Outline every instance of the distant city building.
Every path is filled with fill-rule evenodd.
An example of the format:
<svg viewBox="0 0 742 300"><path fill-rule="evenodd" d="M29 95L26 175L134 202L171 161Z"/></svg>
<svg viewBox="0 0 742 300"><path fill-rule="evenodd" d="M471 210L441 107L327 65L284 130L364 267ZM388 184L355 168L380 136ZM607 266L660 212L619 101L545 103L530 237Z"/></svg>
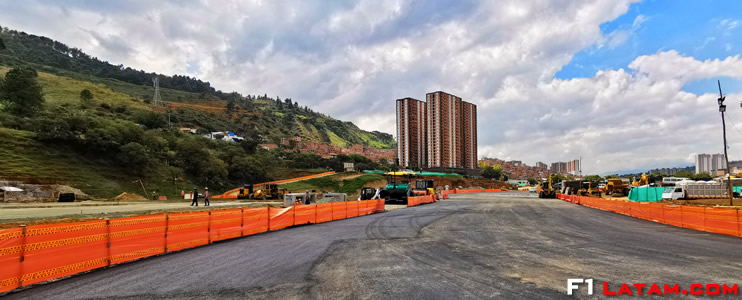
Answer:
<svg viewBox="0 0 742 300"><path fill-rule="evenodd" d="M440 91L426 94L426 103L412 98L405 98L396 100L397 138L398 146L397 150L400 166L411 168L450 168L477 169L477 118L476 105L463 101L459 97Z"/></svg>
<svg viewBox="0 0 742 300"><path fill-rule="evenodd" d="M536 166L539 170L546 171L548 167L547 164L539 161L539 162L536 163Z"/></svg>
<svg viewBox="0 0 742 300"><path fill-rule="evenodd" d="M567 164L567 168L566 172L573 175L580 175L581 171L580 165L580 161L578 160L572 160L565 163Z"/></svg>
<svg viewBox="0 0 742 300"><path fill-rule="evenodd" d="M695 164L695 174L706 172L712 174L719 170L726 170L726 165L723 154L697 154Z"/></svg>

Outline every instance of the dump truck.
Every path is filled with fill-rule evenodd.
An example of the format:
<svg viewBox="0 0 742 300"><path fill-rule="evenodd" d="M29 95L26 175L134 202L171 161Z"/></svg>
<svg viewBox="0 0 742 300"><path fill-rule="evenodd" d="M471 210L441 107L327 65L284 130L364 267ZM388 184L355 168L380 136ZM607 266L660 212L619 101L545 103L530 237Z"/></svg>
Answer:
<svg viewBox="0 0 742 300"><path fill-rule="evenodd" d="M664 200L695 199L727 198L729 197L727 184L715 181L705 182L683 181L676 183L674 187L666 187L661 198Z"/></svg>
<svg viewBox="0 0 742 300"><path fill-rule="evenodd" d="M620 178L609 178L604 190L606 196L620 197L627 196L629 192L629 184Z"/></svg>

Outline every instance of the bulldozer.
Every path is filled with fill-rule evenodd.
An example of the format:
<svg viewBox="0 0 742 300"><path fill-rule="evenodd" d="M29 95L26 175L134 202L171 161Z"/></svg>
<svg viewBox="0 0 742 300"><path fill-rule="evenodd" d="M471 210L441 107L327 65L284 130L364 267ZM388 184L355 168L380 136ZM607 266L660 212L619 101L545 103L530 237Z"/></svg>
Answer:
<svg viewBox="0 0 742 300"><path fill-rule="evenodd" d="M247 184L242 187L239 190L237 197L237 199L250 199L251 193L252 195L254 191L253 189L253 185L251 184L247 185Z"/></svg>
<svg viewBox="0 0 742 300"><path fill-rule="evenodd" d="M609 178L604 190L606 196L619 197L627 196L629 191L629 185L620 178Z"/></svg>
<svg viewBox="0 0 742 300"><path fill-rule="evenodd" d="M537 193L539 198L556 198L556 191L553 187L552 182L552 176L549 176L548 182L543 182L539 185L537 189Z"/></svg>
<svg viewBox="0 0 742 300"><path fill-rule="evenodd" d="M419 179L421 180L417 180L416 179L414 192L417 194L428 195L435 194L434 180L430 179Z"/></svg>
<svg viewBox="0 0 742 300"><path fill-rule="evenodd" d="M260 199L264 200L271 199L283 199L283 197L287 192L285 189L279 188L277 184L267 184L261 186L253 193L247 196L250 199Z"/></svg>

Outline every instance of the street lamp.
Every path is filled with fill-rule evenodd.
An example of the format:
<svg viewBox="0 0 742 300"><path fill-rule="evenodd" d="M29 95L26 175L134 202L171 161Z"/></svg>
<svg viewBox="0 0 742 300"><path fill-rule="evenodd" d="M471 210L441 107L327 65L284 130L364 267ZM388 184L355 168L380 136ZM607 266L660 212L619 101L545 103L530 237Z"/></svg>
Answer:
<svg viewBox="0 0 742 300"><path fill-rule="evenodd" d="M721 114L723 130L724 153L725 157L727 178L727 183L730 206L733 206L733 192L731 180L731 175L728 157L727 145L725 124L724 113L726 110L726 105L722 104L725 100L725 97L723 96L720 84L720 80L717 80L720 94L720 96L717 100L719 106L719 110Z"/></svg>

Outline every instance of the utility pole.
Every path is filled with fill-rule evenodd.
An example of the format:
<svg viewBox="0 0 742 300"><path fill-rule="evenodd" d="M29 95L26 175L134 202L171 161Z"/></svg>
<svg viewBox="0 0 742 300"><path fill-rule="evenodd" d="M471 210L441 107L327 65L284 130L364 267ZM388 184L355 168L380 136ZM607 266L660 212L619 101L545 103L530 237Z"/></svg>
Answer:
<svg viewBox="0 0 742 300"><path fill-rule="evenodd" d="M720 80L717 80L718 85L720 94L720 97L717 99L719 107L719 110L721 113L723 132L724 154L725 157L728 193L729 197L729 205L733 207L733 192L731 180L731 175L728 157L727 145L725 123L725 119L724 114L727 106L723 104L725 97L723 96L720 84Z"/></svg>

